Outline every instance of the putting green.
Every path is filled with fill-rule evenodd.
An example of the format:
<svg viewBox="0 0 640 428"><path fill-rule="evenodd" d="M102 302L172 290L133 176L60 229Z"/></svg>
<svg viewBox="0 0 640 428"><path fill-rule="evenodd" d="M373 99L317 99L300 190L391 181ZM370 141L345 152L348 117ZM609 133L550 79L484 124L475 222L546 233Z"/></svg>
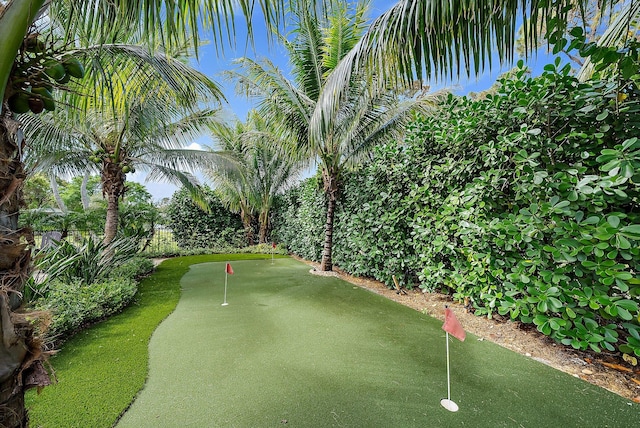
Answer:
<svg viewBox="0 0 640 428"><path fill-rule="evenodd" d="M223 305L225 263L194 264L182 280L182 297L175 311L156 330L150 342L150 369L147 383L117 427L272 427L281 426L304 427L463 427L599 427L640 426L640 407L616 395L503 348L469 335L464 343L451 338L451 397L461 408L456 414L442 408L439 401L447 396L445 340L440 321L335 278L310 275L308 266L291 259L277 259L273 265L270 260L233 261L234 275L228 277L227 306Z"/></svg>

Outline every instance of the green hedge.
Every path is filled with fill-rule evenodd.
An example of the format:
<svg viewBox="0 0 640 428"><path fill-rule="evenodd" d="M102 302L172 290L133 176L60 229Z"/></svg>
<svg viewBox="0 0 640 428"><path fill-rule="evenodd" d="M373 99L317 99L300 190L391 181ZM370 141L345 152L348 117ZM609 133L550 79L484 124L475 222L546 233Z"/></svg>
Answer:
<svg viewBox="0 0 640 428"><path fill-rule="evenodd" d="M211 189L205 186L202 190L205 196L204 203L208 206L208 211L203 210L193 199L187 190L183 188L173 194L171 201L167 209L168 227L172 230L174 239L182 249L194 250L199 249L214 249L218 252L227 251L247 245L242 223L239 215L230 212L223 204L219 196Z"/></svg>
<svg viewBox="0 0 640 428"><path fill-rule="evenodd" d="M309 260L320 261L324 239L324 226L326 218L326 201L322 187L322 179L314 177L306 180L277 199L274 209L274 218L271 236L274 241L285 243L290 251Z"/></svg>
<svg viewBox="0 0 640 428"><path fill-rule="evenodd" d="M69 282L64 282L56 280L51 281L50 290L46 298L38 300L35 305L36 310L49 311L52 315L52 320L49 328L46 332L47 336L57 341L64 339L77 331L83 326L100 320L119 312L131 302L137 290L137 282L131 278L122 277L113 279L106 279L87 286L80 278Z"/></svg>
<svg viewBox="0 0 640 428"><path fill-rule="evenodd" d="M115 261L111 264L112 269L108 275L101 275L92 282L87 284L86 278L74 277L69 277L68 273L58 270L54 273L48 272L49 276L56 278L38 285L37 297L32 303L35 310L48 312L51 316L51 321L44 333L46 337L58 344L85 326L101 320L119 312L131 302L137 290L137 280L152 271L154 267L152 260L140 257L132 257L128 261L119 263ZM96 269L86 263L80 263L76 268L87 269ZM69 252L64 255L73 256ZM75 270L70 265L72 273Z"/></svg>
<svg viewBox="0 0 640 428"><path fill-rule="evenodd" d="M637 74L614 79L579 82L557 60L539 77L531 78L522 64L509 77L502 79L496 91L482 99L451 96L432 117L419 118L408 128L405 141L378 147L370 163L345 177L343 197L337 214L334 238L334 262L347 271L391 283L391 275L399 276L404 284L453 293L455 299L469 298L477 315L502 316L536 325L541 332L576 349L620 351L640 355L639 297L640 293L640 216L638 204L640 176L640 112ZM279 228L288 230L286 244L298 254L304 241L318 249L302 248L306 254L319 252L324 216L314 211L307 214L291 205L280 218L296 220ZM318 189L315 194L298 200L321 201ZM312 185L305 183L296 193L306 195Z"/></svg>

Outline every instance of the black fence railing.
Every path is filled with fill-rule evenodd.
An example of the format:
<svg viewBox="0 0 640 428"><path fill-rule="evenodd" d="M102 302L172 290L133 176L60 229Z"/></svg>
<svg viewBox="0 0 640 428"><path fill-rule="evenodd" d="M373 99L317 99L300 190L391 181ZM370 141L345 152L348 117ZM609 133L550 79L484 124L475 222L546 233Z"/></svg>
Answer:
<svg viewBox="0 0 640 428"><path fill-rule="evenodd" d="M70 242L79 244L85 239L91 236L97 236L94 232L86 230L74 230L61 231L59 230L39 231L34 231L34 237L36 248L46 248L57 241L64 240ZM164 253L173 253L178 252L179 247L174 238L173 232L169 229L160 227L156 228L151 239L141 238L141 251L157 254Z"/></svg>

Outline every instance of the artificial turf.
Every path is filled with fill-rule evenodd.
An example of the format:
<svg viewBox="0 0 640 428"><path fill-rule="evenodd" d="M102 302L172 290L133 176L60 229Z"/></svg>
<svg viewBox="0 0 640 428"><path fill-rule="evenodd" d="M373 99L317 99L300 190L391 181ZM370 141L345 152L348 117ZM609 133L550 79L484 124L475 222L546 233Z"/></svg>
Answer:
<svg viewBox="0 0 640 428"><path fill-rule="evenodd" d="M263 255L238 254L234 255L209 255L184 257L168 260L162 263L153 274L142 281L133 304L122 313L79 333L63 345L60 352L50 359L58 382L44 389L40 395L30 390L26 396L26 403L29 413L32 427L61 428L88 428L111 427L144 385L148 372L148 346L150 337L160 322L173 311L180 297L180 280L189 269L190 264L210 261L267 257Z"/></svg>
<svg viewBox="0 0 640 428"><path fill-rule="evenodd" d="M227 305L223 307L224 263L195 264L182 279L182 296L176 309L156 330L149 344L150 372L145 387L117 427L273 427L277 426L306 427L461 427L601 427L640 426L640 407L621 397L498 346L469 335L464 343L451 338L452 398L461 407L457 413L448 412L439 403L447 395L445 341L440 321L335 278L310 275L308 266L290 259L281 259L272 264L270 260L233 262L234 275L229 277Z"/></svg>

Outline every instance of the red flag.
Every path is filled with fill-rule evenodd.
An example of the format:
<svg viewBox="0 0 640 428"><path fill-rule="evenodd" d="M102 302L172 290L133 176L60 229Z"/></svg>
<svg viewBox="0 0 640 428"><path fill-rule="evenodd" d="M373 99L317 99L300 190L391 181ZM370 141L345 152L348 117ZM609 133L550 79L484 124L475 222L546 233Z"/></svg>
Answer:
<svg viewBox="0 0 640 428"><path fill-rule="evenodd" d="M272 242L272 248L275 249L276 249L276 243L274 242Z"/></svg>
<svg viewBox="0 0 640 428"><path fill-rule="evenodd" d="M466 334L462 326L461 326L454 313L450 308L445 308L445 321L442 327L444 330L461 341L465 341Z"/></svg>
<svg viewBox="0 0 640 428"><path fill-rule="evenodd" d="M228 274L232 274L234 273L232 268L230 264L231 263L226 263L226 273Z"/></svg>

